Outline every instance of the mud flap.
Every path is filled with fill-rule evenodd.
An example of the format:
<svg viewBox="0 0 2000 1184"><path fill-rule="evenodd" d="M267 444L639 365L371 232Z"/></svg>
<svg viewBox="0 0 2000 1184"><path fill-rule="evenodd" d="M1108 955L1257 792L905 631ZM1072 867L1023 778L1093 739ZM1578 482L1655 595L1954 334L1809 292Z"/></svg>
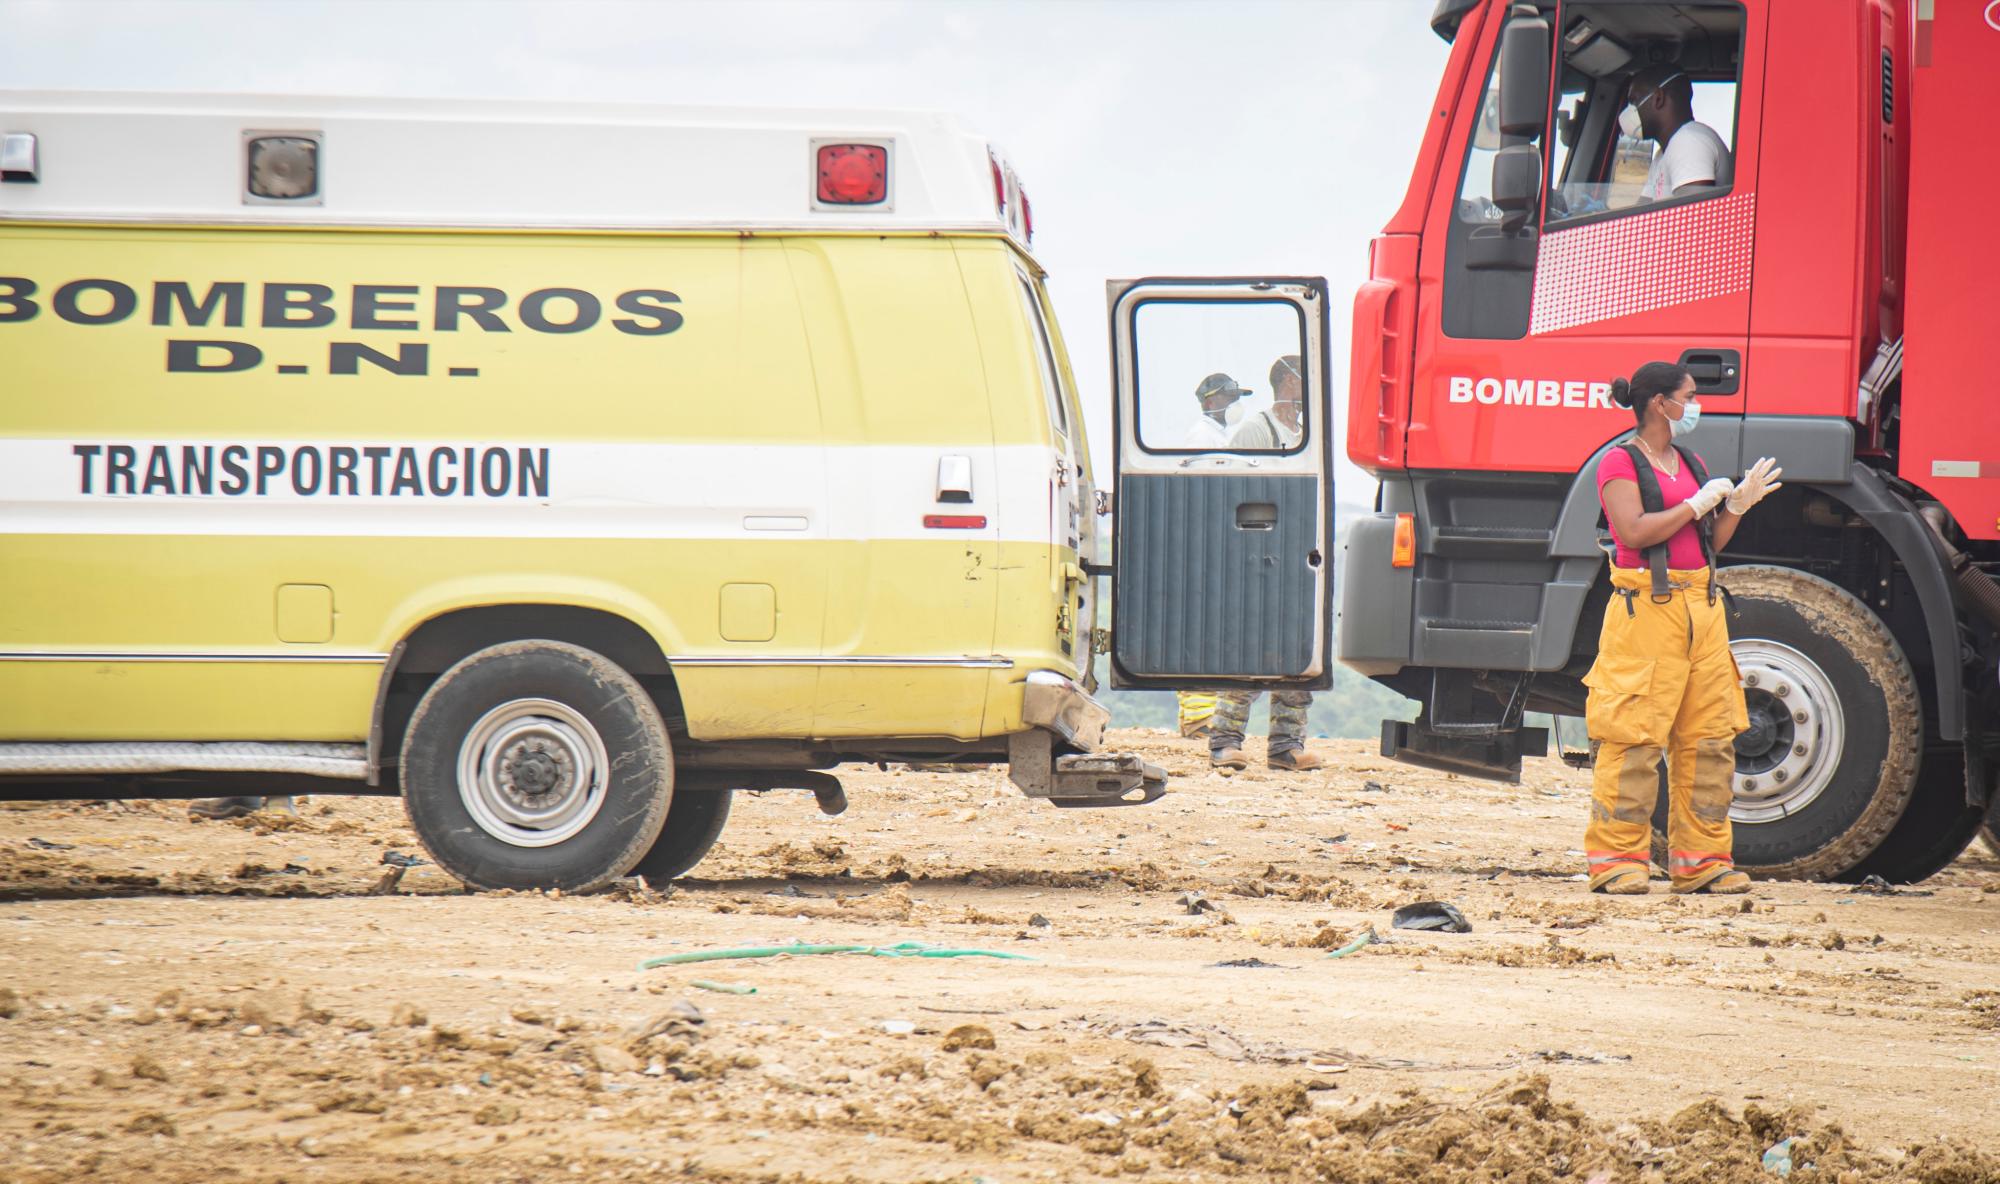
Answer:
<svg viewBox="0 0 2000 1184"><path fill-rule="evenodd" d="M1144 805L1161 799L1166 789L1166 772L1131 753L1055 753L1056 736L1038 727L1009 737L1009 776L1027 797L1044 799L1061 808L1089 808Z"/></svg>

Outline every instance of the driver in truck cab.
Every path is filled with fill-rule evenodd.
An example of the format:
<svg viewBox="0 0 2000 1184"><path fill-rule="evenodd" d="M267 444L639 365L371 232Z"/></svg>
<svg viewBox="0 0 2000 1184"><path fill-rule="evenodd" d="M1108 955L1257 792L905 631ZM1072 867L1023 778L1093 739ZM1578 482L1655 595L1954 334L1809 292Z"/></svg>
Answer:
<svg viewBox="0 0 2000 1184"><path fill-rule="evenodd" d="M1634 412L1638 428L1629 442L1607 452L1596 472L1600 499L1616 545L1597 658L1585 677L1587 732L1596 745L1590 818L1585 835L1590 891L1624 895L1648 893L1651 838L1661 759L1667 762L1669 867L1674 893L1740 894L1749 891L1749 877L1734 867L1730 813L1735 737L1748 727L1747 710L1713 573L1715 552L1728 544L1747 510L1780 485L1781 470L1767 457L1750 467L1739 486L1724 477L1709 478L1701 457L1673 442L1692 431L1700 415L1690 372L1676 363L1650 362L1612 383L1611 399Z"/></svg>
<svg viewBox="0 0 2000 1184"><path fill-rule="evenodd" d="M1626 137L1650 139L1659 145L1641 191L1643 201L1657 201L1680 195L1730 187L1733 182L1733 159L1729 147L1714 129L1694 118L1692 80L1676 66L1663 64L1649 67L1634 75L1628 91L1628 105L1619 113L1620 130Z"/></svg>

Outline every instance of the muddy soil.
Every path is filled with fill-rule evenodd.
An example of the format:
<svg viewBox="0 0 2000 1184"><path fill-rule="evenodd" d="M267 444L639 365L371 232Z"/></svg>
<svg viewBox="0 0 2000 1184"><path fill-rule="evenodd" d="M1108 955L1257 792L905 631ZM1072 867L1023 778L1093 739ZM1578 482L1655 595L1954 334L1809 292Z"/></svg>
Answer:
<svg viewBox="0 0 2000 1184"><path fill-rule="evenodd" d="M178 802L0 808L0 1181L400 1180L1025 1181L1148 1175L1169 1180L1518 1181L1770 1181L1763 1155L1788 1138L1792 1180L2000 1181L2000 863L1981 846L1919 889L1875 896L1832 885L1762 884L1745 899L1587 897L1578 879L1587 776L1538 761L1515 787L1420 772L1380 761L1365 744L1318 744L1327 772L1211 775L1195 746L1157 732L1116 735L1176 775L1165 801L1130 810L1060 811L1022 799L998 771L872 770L848 777L849 813L825 819L803 792L742 795L716 853L668 892L469 895L432 865L390 870L419 849L395 802L322 796L288 818L190 824ZM701 950L801 942L977 948L1026 958L811 956L637 968L642 959ZM1425 899L1454 903L1474 927L1462 934L1391 930L1391 910ZM1384 940L1332 958L1371 929Z"/></svg>

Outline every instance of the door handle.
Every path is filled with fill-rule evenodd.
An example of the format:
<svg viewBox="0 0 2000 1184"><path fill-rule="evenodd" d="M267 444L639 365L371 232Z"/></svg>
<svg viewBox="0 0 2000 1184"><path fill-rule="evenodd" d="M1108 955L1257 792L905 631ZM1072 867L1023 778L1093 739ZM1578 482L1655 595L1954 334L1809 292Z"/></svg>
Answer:
<svg viewBox="0 0 2000 1184"><path fill-rule="evenodd" d="M962 455L946 455L939 458L935 497L936 502L964 504L973 502L972 467L970 457Z"/></svg>
<svg viewBox="0 0 2000 1184"><path fill-rule="evenodd" d="M1718 349L1697 348L1684 351L1678 362L1695 380L1697 394L1729 395L1737 393L1740 387L1741 365L1740 352L1734 349Z"/></svg>

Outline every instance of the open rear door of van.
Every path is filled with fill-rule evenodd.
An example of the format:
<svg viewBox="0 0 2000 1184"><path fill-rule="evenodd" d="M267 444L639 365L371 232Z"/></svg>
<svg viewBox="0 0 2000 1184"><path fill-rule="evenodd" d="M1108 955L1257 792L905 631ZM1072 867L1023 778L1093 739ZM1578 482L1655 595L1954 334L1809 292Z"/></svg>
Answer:
<svg viewBox="0 0 2000 1184"><path fill-rule="evenodd" d="M1110 281L1108 286L1115 384L1111 686L1136 689L1323 689L1331 683L1333 426L1327 388L1327 290L1324 278L1171 278Z"/></svg>

